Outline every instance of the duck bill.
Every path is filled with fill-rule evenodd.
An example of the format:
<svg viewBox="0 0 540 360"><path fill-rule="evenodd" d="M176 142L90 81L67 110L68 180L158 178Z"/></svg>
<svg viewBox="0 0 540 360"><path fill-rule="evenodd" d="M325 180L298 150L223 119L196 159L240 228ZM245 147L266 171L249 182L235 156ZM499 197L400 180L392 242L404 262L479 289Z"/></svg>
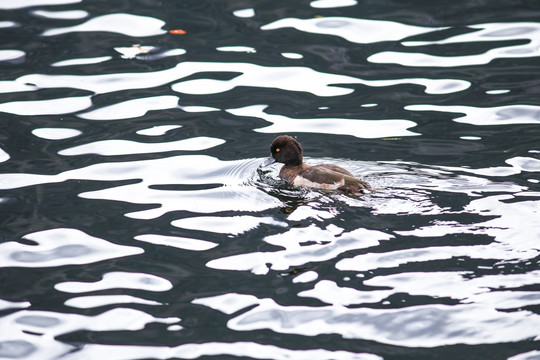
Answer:
<svg viewBox="0 0 540 360"><path fill-rule="evenodd" d="M261 165L261 167L266 167L276 162L276 160L271 156L269 156Z"/></svg>

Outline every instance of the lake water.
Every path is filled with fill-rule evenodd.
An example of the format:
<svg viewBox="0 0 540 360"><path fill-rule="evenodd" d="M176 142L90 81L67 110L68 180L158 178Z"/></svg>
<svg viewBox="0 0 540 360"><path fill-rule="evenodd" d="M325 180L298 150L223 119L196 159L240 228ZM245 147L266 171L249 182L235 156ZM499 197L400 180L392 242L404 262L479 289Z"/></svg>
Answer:
<svg viewBox="0 0 540 360"><path fill-rule="evenodd" d="M383 1L327 0L303 1L160 1L2 0L0 4L0 307L0 359L362 359L495 359L540 360L540 4L536 1ZM344 167L379 190L362 198L291 187L278 178L279 164L261 168L273 138L286 133L297 138L303 146L307 164L332 163Z"/></svg>

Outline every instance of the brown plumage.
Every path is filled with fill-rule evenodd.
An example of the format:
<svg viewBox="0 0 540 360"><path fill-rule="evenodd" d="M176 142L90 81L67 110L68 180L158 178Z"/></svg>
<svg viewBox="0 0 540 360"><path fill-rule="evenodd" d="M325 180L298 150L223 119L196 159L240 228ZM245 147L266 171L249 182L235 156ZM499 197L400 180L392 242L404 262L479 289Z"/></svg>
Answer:
<svg viewBox="0 0 540 360"><path fill-rule="evenodd" d="M284 164L280 171L279 176L290 184L296 186L304 186L328 190L341 190L349 193L359 195L373 190L365 181L355 178L353 174L346 170L335 165L325 164L317 165L313 166L303 163L303 153L301 145L293 138L284 134L274 139L271 146L271 157L276 161Z"/></svg>

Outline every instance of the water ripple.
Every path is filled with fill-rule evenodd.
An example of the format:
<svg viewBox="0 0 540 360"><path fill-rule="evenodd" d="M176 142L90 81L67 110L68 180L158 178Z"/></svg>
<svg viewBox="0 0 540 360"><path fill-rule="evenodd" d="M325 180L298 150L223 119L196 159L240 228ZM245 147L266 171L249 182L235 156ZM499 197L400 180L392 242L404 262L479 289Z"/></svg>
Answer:
<svg viewBox="0 0 540 360"><path fill-rule="evenodd" d="M211 249L219 245L209 241L197 239L174 236L167 236L156 234L142 234L135 236L135 239L141 241L154 244L174 247L180 249L196 251L203 251Z"/></svg>
<svg viewBox="0 0 540 360"><path fill-rule="evenodd" d="M43 5L51 6L52 5L61 5L78 3L83 0L4 0L0 5L0 9L9 10L18 9Z"/></svg>
<svg viewBox="0 0 540 360"><path fill-rule="evenodd" d="M5 15L0 27L8 39L0 54L0 64L8 70L0 82L2 126L0 130L0 266L3 270L0 327L0 357L15 359L193 359L197 358L312 359L454 358L493 357L528 360L538 357L540 223L538 70L540 28L534 6L512 4L516 11L504 12L508 5L446 6L443 16L427 3L405 8L389 2L372 5L352 0L314 0L302 5L276 2L265 4L233 2L184 3L144 1L129 7L109 4L106 13L92 2L76 0L3 0L0 5ZM279 178L280 164L260 167L274 136L286 133L299 138L305 151L306 164L332 163L347 169L377 190L361 197L290 186Z"/></svg>
<svg viewBox="0 0 540 360"><path fill-rule="evenodd" d="M532 105L510 105L487 108L469 106L447 105L436 105L421 104L417 105L409 105L404 108L415 111L435 111L447 113L462 113L466 115L458 116L452 120L460 123L464 123L481 126L494 125L529 124L540 124L540 107Z"/></svg>
<svg viewBox="0 0 540 360"><path fill-rule="evenodd" d="M308 19L287 18L281 19L261 27L262 30L272 30L289 27L292 27L298 30L311 33L338 36L354 43L362 43L362 44L386 41L397 41L412 36L438 30L437 28L423 27L402 24L397 22L340 17L324 17L320 18Z"/></svg>
<svg viewBox="0 0 540 360"><path fill-rule="evenodd" d="M282 270L302 266L308 263L327 261L347 251L362 249L378 245L380 241L392 238L392 236L381 232L363 229L358 229L348 233L335 235L332 228L324 230L313 226L305 228L293 228L281 234L264 238L265 242L287 248L281 251L269 252L245 253L216 259L209 262L207 266L214 269L245 271L249 271L259 275L267 274L270 270ZM317 239L315 245L310 243Z"/></svg>
<svg viewBox="0 0 540 360"><path fill-rule="evenodd" d="M206 137L195 137L197 138L184 139L170 142L152 143L147 143L125 140L105 140L77 146L59 151L58 154L66 156L73 156L87 154L96 154L109 156L150 153L184 150L182 151L195 151L208 149L225 143L225 140Z"/></svg>
<svg viewBox="0 0 540 360"><path fill-rule="evenodd" d="M96 17L89 20L82 24L70 27L56 28L50 29L43 32L42 36L57 36L63 34L75 32L112 32L134 37L145 37L163 34L167 32L161 28L166 23L161 20L149 17L130 14L109 14Z"/></svg>
<svg viewBox="0 0 540 360"><path fill-rule="evenodd" d="M228 109L228 112L238 116L246 116L259 117L273 124L263 128L255 129L255 131L265 133L296 133L300 132L317 133L329 133L341 135L351 135L360 138L375 138L399 136L409 136L420 135L406 129L413 127L417 124L409 120L393 119L375 120L349 119L327 118L301 119L295 119L280 115L269 114L263 111L267 105L252 105L244 108Z"/></svg>
<svg viewBox="0 0 540 360"><path fill-rule="evenodd" d="M258 306L228 321L228 327L236 331L252 331L262 329L270 329L278 333L299 334L310 336L336 333L346 338L372 340L387 344L420 347L434 347L455 344L481 344L524 340L538 336L536 329L540 324L540 317L529 312L504 313L476 305L427 305L410 307L399 309L350 309L339 306L310 307L304 306L285 306L277 304L271 299L260 299ZM518 332L511 330L518 325L522 331ZM475 313L474 319L469 315Z"/></svg>
<svg viewBox="0 0 540 360"><path fill-rule="evenodd" d="M69 179L99 180L104 181L142 179L141 182L127 185L115 186L95 191L80 193L80 197L88 199L106 199L138 204L161 204L157 208L130 213L125 216L142 219L151 219L176 210L185 210L202 213L218 212L227 210L242 211L260 211L279 206L279 201L247 183L249 178L256 176L256 168L261 164L262 160L222 162L212 157L196 155L198 156L182 156L152 160L96 164L84 168L71 170L55 175L23 174L5 174L0 177L0 188L11 189L39 184L63 182ZM204 185L200 190L182 190L166 189L167 185L191 184ZM115 154L125 153L123 149L114 147ZM226 185L215 189L214 184ZM206 177L205 183L200 181ZM155 187L161 185L166 187Z"/></svg>
<svg viewBox="0 0 540 360"><path fill-rule="evenodd" d="M173 90L181 93L201 95L225 92L240 86L248 86L274 88L290 91L304 91L320 96L338 96L352 93L354 89L338 86L342 84L365 84L371 86L392 86L398 84L408 83L419 84L426 87L426 93L441 94L462 91L471 86L468 81L456 79L422 79L366 80L350 76L319 72L306 67L272 67L246 63L228 63L190 62L185 61L169 69L151 72L115 74L83 75L60 75L30 74L19 77L16 81L20 84L32 84L40 88L58 88L65 87L91 91L100 94L123 90L156 87L199 73L218 72L226 72L237 75L230 80L201 79L187 80L172 85Z"/></svg>
<svg viewBox="0 0 540 360"><path fill-rule="evenodd" d="M23 238L34 241L37 245L28 245L15 242L7 242L0 244L0 255L2 259L0 267L52 267L72 264L86 264L119 257L135 255L143 253L142 249L136 247L119 245L111 243L105 240L90 236L82 231L75 229L62 229L58 228L28 234Z"/></svg>
<svg viewBox="0 0 540 360"><path fill-rule="evenodd" d="M129 295L95 295L93 296L87 296L75 297L71 298L65 302L66 306L83 309L86 309L119 304L132 304L157 305L163 305L162 303L141 298Z"/></svg>
<svg viewBox="0 0 540 360"><path fill-rule="evenodd" d="M80 330L99 331L115 331L124 330L133 331L143 329L148 323L159 323L170 324L178 322L180 319L174 317L164 318L157 318L138 310L123 308L117 308L92 316L45 311L22 310L0 318L0 324L5 328L10 328L10 334L4 338L0 344L5 357L11 358L24 356L25 357L35 354L32 358L44 358L53 359L74 349L74 347L50 338ZM35 336L45 334L49 335L45 337Z"/></svg>
<svg viewBox="0 0 540 360"><path fill-rule="evenodd" d="M38 128L33 130L32 129L32 134L40 138L50 140L62 140L78 136L83 133L79 130L67 128Z"/></svg>
<svg viewBox="0 0 540 360"><path fill-rule="evenodd" d="M420 48L432 45L450 45L464 43L472 44L482 42L498 42L502 44L507 41L526 40L528 44L504 46L498 45L483 53L457 56L439 56L422 53L385 51L369 56L368 61L375 63L393 63L405 66L422 67L451 67L477 65L487 64L495 59L506 58L527 58L540 56L540 23L533 23L519 22L517 23L497 23L470 25L474 32L454 36L444 40L434 41L414 41L404 42L403 45Z"/></svg>
<svg viewBox="0 0 540 360"><path fill-rule="evenodd" d="M172 285L170 281L154 275L141 273L121 272L111 272L103 274L103 275L101 280L94 282L73 282L75 281L58 283L53 287L57 290L69 293L80 293L117 288L130 289L135 289L149 291L167 291L171 289Z"/></svg>
<svg viewBox="0 0 540 360"><path fill-rule="evenodd" d="M158 97L153 97L134 99L118 103L77 115L83 119L92 120L118 120L139 117L145 115L148 111L155 110L171 109L177 107L179 98L175 96L156 96Z"/></svg>
<svg viewBox="0 0 540 360"><path fill-rule="evenodd" d="M36 16L43 17L50 19L62 19L73 20L82 19L88 17L89 13L87 11L79 10L58 11L36 10L31 13Z"/></svg>
<svg viewBox="0 0 540 360"><path fill-rule="evenodd" d="M44 115L65 114L80 111L89 108L92 104L90 96L81 96L77 97L68 97L46 100L24 101L19 101L4 103L0 104L0 111L13 114L27 116Z"/></svg>
<svg viewBox="0 0 540 360"><path fill-rule="evenodd" d="M280 346L260 344L256 342L235 342L231 343L219 342L208 342L203 344L197 343L189 343L173 347L116 345L89 344L82 349L64 356L65 360L70 360L105 357L111 360L126 360L140 357L160 359L178 358L183 359L194 359L206 356L222 356L245 357L260 359L276 358L296 360L308 359L319 360L333 359L340 360L383 360L380 356L363 352L359 353L338 350L334 351L322 349L288 349Z"/></svg>

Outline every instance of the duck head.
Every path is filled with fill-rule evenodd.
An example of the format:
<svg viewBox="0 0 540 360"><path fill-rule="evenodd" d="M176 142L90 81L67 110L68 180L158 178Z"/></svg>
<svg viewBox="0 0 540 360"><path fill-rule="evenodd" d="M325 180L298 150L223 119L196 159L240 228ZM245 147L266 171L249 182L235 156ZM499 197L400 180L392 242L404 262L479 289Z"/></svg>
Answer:
<svg viewBox="0 0 540 360"><path fill-rule="evenodd" d="M300 144L295 139L290 136L286 135L282 135L275 138L271 145L271 157L274 161L282 163L286 165L293 166L297 166L301 165L303 161L302 148Z"/></svg>

